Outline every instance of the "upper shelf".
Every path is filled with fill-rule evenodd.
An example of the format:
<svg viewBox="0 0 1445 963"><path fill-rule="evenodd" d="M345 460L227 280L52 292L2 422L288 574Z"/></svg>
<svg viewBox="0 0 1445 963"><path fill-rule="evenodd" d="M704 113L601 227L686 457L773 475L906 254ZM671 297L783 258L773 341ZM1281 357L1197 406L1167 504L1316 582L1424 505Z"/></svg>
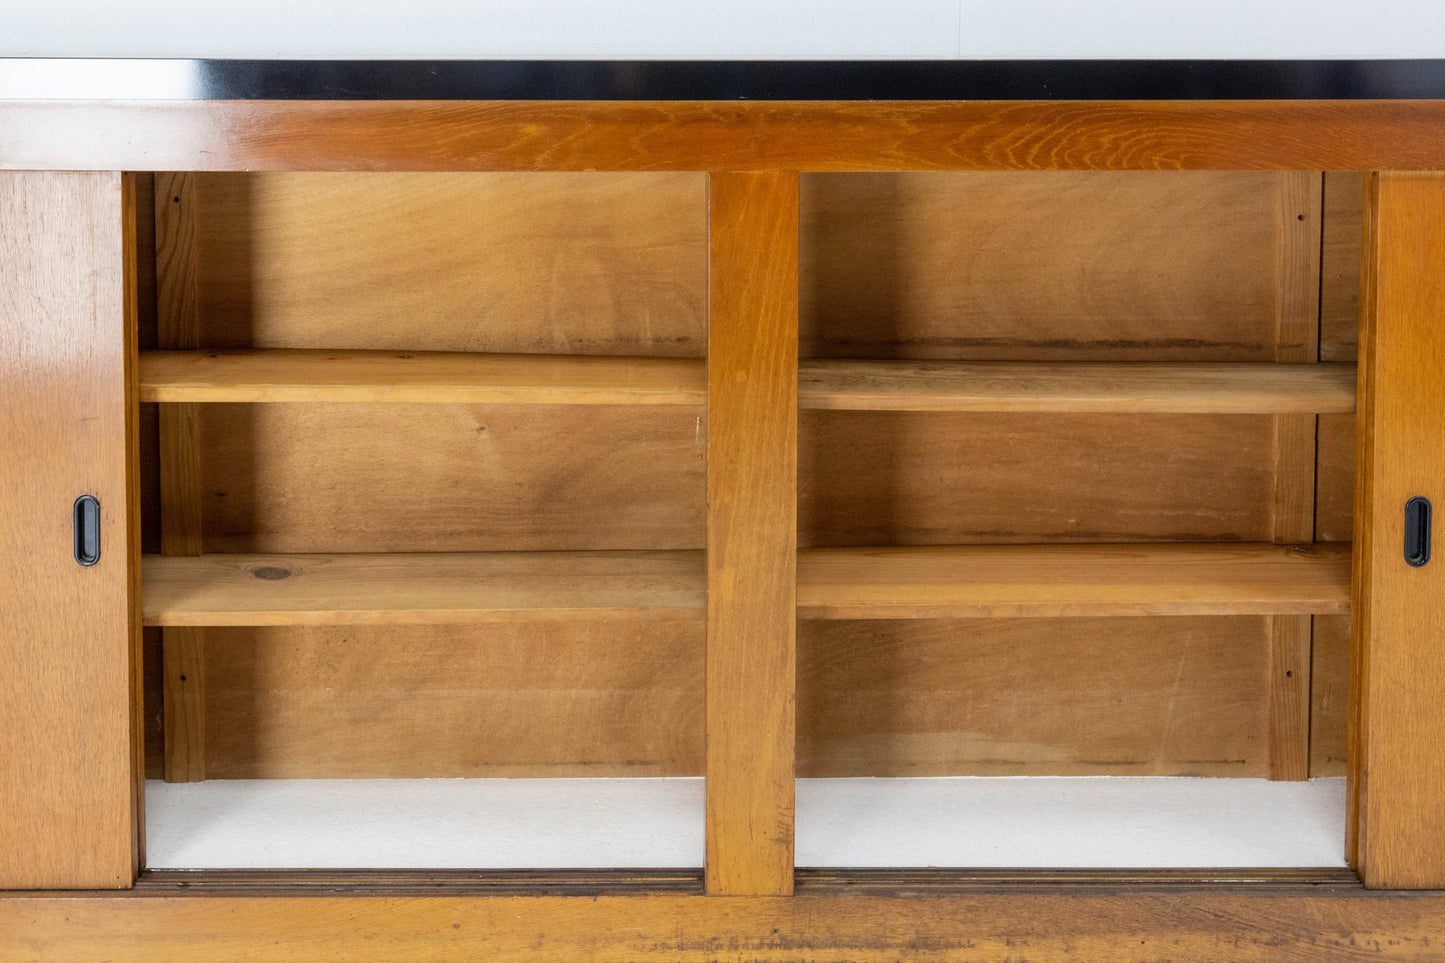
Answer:
<svg viewBox="0 0 1445 963"><path fill-rule="evenodd" d="M799 391L801 407L815 409L1003 412L1261 413L1346 413L1355 411L1356 370L1353 364L1270 364L1117 362L1095 363L856 361L809 361L801 364Z"/></svg>
<svg viewBox="0 0 1445 963"><path fill-rule="evenodd" d="M897 619L901 618L1345 614L1350 608L1350 546L1346 544L1291 546L1252 543L1225 544L1055 545L1008 545L819 549L799 553L797 606L800 617L827 619Z"/></svg>
<svg viewBox="0 0 1445 963"><path fill-rule="evenodd" d="M630 405L702 405L706 399L706 373L702 361L687 359L626 358L549 355L500 355L424 352L298 350L144 352L140 359L140 399L147 402L363 402Z"/></svg>
<svg viewBox="0 0 1445 963"><path fill-rule="evenodd" d="M146 352L140 358L140 398L148 402L371 402L700 406L706 402L705 366L701 360L681 359L305 350ZM799 402L803 409L985 412L1282 413L1352 413L1355 403L1355 368L1349 364L1107 363L810 361L800 363Z"/></svg>

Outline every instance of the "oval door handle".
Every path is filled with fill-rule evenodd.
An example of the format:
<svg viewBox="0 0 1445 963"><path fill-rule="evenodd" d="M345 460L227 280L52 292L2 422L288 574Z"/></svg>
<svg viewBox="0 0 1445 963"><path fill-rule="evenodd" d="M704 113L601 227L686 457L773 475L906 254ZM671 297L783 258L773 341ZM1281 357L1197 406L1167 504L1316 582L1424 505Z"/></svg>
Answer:
<svg viewBox="0 0 1445 963"><path fill-rule="evenodd" d="M74 557L78 564L88 567L96 564L100 558L100 504L94 496L86 494L77 498L73 505Z"/></svg>
<svg viewBox="0 0 1445 963"><path fill-rule="evenodd" d="M1431 551L1431 503L1427 498L1418 496L1409 499L1405 506L1404 559L1411 567L1421 567L1429 562Z"/></svg>

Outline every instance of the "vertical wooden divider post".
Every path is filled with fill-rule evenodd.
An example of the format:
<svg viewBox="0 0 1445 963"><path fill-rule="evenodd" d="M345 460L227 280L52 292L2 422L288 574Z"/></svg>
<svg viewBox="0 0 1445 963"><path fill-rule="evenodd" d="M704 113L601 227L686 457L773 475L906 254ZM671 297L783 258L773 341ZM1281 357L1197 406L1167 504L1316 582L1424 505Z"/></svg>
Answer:
<svg viewBox="0 0 1445 963"><path fill-rule="evenodd" d="M794 172L713 173L709 179L708 444L706 714L706 891L711 895L787 895L793 890L794 749L795 715L798 278L798 175Z"/></svg>
<svg viewBox="0 0 1445 963"><path fill-rule="evenodd" d="M1318 172L1280 173L1278 292L1274 360L1280 363L1317 363L1319 359L1320 324L1320 289L1323 176ZM1268 704L1269 777L1278 780L1308 780L1313 622L1312 616L1275 615L1269 619L1270 646ZM1273 540L1278 543L1312 543L1315 538L1316 447L1318 416L1313 414L1287 414L1273 416L1274 458Z"/></svg>
<svg viewBox="0 0 1445 963"><path fill-rule="evenodd" d="M164 349L194 349L200 347L200 322L196 293L196 247L194 205L195 174L181 172L156 174L155 211L157 230L157 342ZM206 777L204 628L167 627L163 631L164 778L169 782L203 781ZM200 494L201 474L199 446L200 404L173 403L160 405L159 430L161 501L161 550L163 555L199 555L203 551Z"/></svg>
<svg viewBox="0 0 1445 963"><path fill-rule="evenodd" d="M1378 173L1367 179L1358 405L1352 681L1354 704L1351 738L1351 845L1357 869L1369 887L1442 888L1445 880L1445 757L1440 746L1445 730L1445 554L1438 543L1445 506L1445 407L1437 401L1445 375L1445 173ZM1405 502L1420 495L1434 504L1435 558L1415 568L1405 560Z"/></svg>

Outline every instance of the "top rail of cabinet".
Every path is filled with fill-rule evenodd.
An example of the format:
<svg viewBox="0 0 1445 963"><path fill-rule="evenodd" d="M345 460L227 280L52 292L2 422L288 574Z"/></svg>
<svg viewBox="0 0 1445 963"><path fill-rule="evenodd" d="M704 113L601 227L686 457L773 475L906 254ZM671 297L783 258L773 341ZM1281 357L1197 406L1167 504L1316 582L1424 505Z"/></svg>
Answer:
<svg viewBox="0 0 1445 963"><path fill-rule="evenodd" d="M0 59L0 170L405 170L426 171L755 170L838 171L972 170L1445 170L1445 60L1291 61L336 61Z"/></svg>
<svg viewBox="0 0 1445 963"><path fill-rule="evenodd" d="M86 100L525 101L1006 101L1397 100L1445 99L1445 60L915 60L860 61L500 60L217 60L0 58L0 99Z"/></svg>

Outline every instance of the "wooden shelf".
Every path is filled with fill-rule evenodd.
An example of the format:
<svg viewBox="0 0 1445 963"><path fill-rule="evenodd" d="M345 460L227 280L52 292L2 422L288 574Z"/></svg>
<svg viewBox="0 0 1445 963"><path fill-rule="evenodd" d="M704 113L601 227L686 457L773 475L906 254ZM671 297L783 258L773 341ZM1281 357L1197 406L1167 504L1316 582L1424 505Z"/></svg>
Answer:
<svg viewBox="0 0 1445 963"><path fill-rule="evenodd" d="M1350 545L1290 546L1232 543L1226 544L996 546L818 549L801 552L798 567L798 604L800 617L823 619L898 619L952 617L1038 617L1188 615L1343 614L1349 610Z"/></svg>
<svg viewBox="0 0 1445 963"><path fill-rule="evenodd" d="M576 620L702 620L705 595L702 552L551 552L452 554L146 556L143 561L144 624L167 626L242 626L409 623L414 624Z"/></svg>
<svg viewBox="0 0 1445 963"><path fill-rule="evenodd" d="M1168 545L995 546L817 549L801 551L798 563L798 616L820 619L893 619L955 617L1338 614L1348 612L1350 564L1349 545L1198 544ZM515 553L379 555L211 555L144 558L144 614L146 625L235 626L581 620L700 620L703 616L705 593L702 554L697 552L545 552Z"/></svg>
<svg viewBox="0 0 1445 963"><path fill-rule="evenodd" d="M799 392L803 409L1006 412L1040 412L1229 413L1233 414L1346 413L1355 411L1356 372L1354 364L1192 363L1119 362L1111 363L952 362L817 360L801 364Z"/></svg>
<svg viewBox="0 0 1445 963"><path fill-rule="evenodd" d="M143 353L139 364L142 402L360 402L702 406L706 399L704 362L694 359L268 349L225 351L159 351ZM943 362L812 360L800 363L799 402L803 409L1006 412L1259 413L1350 413L1355 409L1355 367L1351 364L1102 363Z"/></svg>
<svg viewBox="0 0 1445 963"><path fill-rule="evenodd" d="M705 365L694 359L597 357L568 355L496 355L463 353L265 349L225 351L153 351L140 354L140 399L144 402L359 402L593 405L702 405L706 398Z"/></svg>

